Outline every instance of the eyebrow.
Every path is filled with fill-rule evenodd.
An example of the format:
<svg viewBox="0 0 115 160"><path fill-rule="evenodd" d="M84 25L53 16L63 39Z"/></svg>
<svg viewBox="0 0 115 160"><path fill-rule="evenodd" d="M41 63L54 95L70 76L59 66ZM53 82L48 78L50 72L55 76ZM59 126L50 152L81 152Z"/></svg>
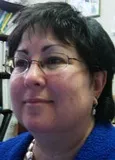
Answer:
<svg viewBox="0 0 115 160"><path fill-rule="evenodd" d="M48 45L44 46L41 48L41 52L44 52L50 48L57 46L58 47L64 47L64 45L62 44L51 44L53 45ZM28 55L28 51L25 49L19 49L15 52L22 52L26 54L27 55Z"/></svg>
<svg viewBox="0 0 115 160"><path fill-rule="evenodd" d="M28 51L25 49L19 49L15 51L18 52L22 52L26 54L27 55L28 55Z"/></svg>

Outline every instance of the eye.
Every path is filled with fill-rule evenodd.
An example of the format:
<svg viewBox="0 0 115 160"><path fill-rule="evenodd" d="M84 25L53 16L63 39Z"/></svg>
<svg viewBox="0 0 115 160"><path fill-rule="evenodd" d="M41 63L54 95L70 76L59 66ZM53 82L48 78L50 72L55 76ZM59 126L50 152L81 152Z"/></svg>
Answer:
<svg viewBox="0 0 115 160"><path fill-rule="evenodd" d="M27 60L26 60L15 58L14 61L14 66L15 68L19 67L19 68L23 67L27 67L28 63Z"/></svg>
<svg viewBox="0 0 115 160"><path fill-rule="evenodd" d="M48 69L55 69L59 68L63 66L67 63L65 58L61 56L52 56L45 58L43 62L43 67L46 67Z"/></svg>
<svg viewBox="0 0 115 160"><path fill-rule="evenodd" d="M51 64L55 64L56 65L61 64L65 64L66 62L64 58L62 57L58 57L54 56L56 57L49 57L47 58L45 63L50 65Z"/></svg>
<svg viewBox="0 0 115 160"><path fill-rule="evenodd" d="M28 67L28 60L24 59L16 58L14 58L14 68L13 73L17 74L20 73L24 72Z"/></svg>

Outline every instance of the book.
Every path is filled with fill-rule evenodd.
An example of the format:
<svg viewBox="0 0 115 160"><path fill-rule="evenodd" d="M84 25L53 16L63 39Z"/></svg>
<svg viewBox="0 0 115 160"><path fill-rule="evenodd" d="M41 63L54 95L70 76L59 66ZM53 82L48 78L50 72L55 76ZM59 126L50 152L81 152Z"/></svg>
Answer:
<svg viewBox="0 0 115 160"><path fill-rule="evenodd" d="M0 19L1 19L3 12L4 11L0 9Z"/></svg>
<svg viewBox="0 0 115 160"><path fill-rule="evenodd" d="M1 126L4 116L3 114L0 114L0 126Z"/></svg>
<svg viewBox="0 0 115 160"><path fill-rule="evenodd" d="M12 16L12 17L7 24L4 30L4 32L7 36L8 35L13 31L16 26L16 22L15 24L17 17L18 19L18 17L20 13L20 11L18 12Z"/></svg>
<svg viewBox="0 0 115 160"><path fill-rule="evenodd" d="M0 29L1 27L3 22L5 17L6 17L6 16L8 12L7 11L3 11L3 12L0 18Z"/></svg>
<svg viewBox="0 0 115 160"><path fill-rule="evenodd" d="M0 42L0 72L4 71L3 70L3 65L2 67L3 63L3 53L4 52L3 45L4 47L3 43L5 42L1 41Z"/></svg>
<svg viewBox="0 0 115 160"><path fill-rule="evenodd" d="M0 109L4 108L3 107L2 98L2 79L0 79Z"/></svg>
<svg viewBox="0 0 115 160"><path fill-rule="evenodd" d="M4 41L3 43L3 47L2 58L2 62L4 65L6 61L8 56L8 42ZM5 72L5 68L6 67L2 66L2 72Z"/></svg>
<svg viewBox="0 0 115 160"><path fill-rule="evenodd" d="M10 97L9 84L9 79L2 79L2 101L3 109L11 109L11 101Z"/></svg>
<svg viewBox="0 0 115 160"><path fill-rule="evenodd" d="M14 13L7 13L6 16L5 16L1 26L1 33L6 33L4 32L6 25L7 27L7 24L11 18L13 14Z"/></svg>

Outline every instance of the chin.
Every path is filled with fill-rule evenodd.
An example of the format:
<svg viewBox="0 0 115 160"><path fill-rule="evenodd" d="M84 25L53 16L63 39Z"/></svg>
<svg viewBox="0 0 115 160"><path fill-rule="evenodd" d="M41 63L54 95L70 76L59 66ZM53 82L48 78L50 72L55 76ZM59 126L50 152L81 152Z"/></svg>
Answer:
<svg viewBox="0 0 115 160"><path fill-rule="evenodd" d="M23 122L23 124L27 130L33 133L46 133L53 132L54 131L56 127L54 123L53 124L50 120L48 121L49 120L45 121L44 119L44 122L42 118L42 120L38 119L39 120L33 119L31 119L27 120L29 119L24 119Z"/></svg>

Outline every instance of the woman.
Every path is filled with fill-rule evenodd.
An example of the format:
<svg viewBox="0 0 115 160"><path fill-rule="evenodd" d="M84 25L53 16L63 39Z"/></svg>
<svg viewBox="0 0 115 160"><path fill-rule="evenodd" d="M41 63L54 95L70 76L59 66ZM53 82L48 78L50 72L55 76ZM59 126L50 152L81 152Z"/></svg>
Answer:
<svg viewBox="0 0 115 160"><path fill-rule="evenodd" d="M24 159L29 160L111 160L115 159L115 129L111 123L115 114L115 109L112 94L112 80L114 72L115 62L115 49L108 35L96 20L89 18L83 17L76 9L72 8L69 4L60 2L50 2L46 3L42 3L25 9L21 14L17 21L17 26L9 38L9 58L6 64L6 71L11 74L10 83L10 88L13 110L18 120L29 132L20 135L14 138L0 144L0 160L20 160Z"/></svg>

